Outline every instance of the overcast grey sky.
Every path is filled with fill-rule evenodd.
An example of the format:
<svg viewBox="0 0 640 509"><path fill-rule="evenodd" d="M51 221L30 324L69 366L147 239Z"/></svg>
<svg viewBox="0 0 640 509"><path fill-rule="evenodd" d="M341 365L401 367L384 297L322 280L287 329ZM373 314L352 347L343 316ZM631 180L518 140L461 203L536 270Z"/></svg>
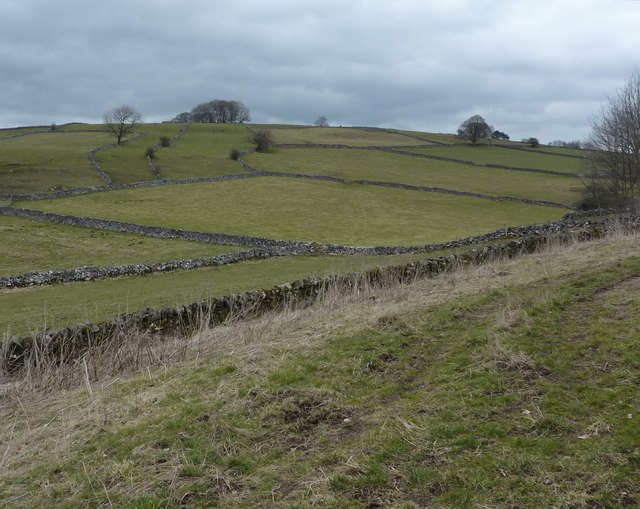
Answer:
<svg viewBox="0 0 640 509"><path fill-rule="evenodd" d="M542 141L584 139L588 133L588 120L640 65L640 0L327 0L319 1L287 0L0 0L0 127L80 121L100 122L103 112L126 103L142 112L146 121L167 120L201 102L216 99L240 99L250 108L254 122L312 123L318 115L326 115L332 125L366 125L453 133L463 120L476 113L515 139L536 135Z"/></svg>

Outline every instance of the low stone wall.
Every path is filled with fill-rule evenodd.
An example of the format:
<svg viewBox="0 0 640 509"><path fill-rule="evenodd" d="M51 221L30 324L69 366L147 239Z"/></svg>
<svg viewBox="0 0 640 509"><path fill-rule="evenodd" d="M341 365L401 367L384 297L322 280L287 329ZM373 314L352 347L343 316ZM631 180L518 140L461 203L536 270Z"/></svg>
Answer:
<svg viewBox="0 0 640 509"><path fill-rule="evenodd" d="M316 244L312 242L283 241L257 237L217 233L209 233L154 226L148 226L116 221L64 215L28 209L22 209L11 207L0 207L0 214L22 217L59 224L117 231L162 238L168 238L183 239L198 242L239 246L249 246L262 249L285 249L287 254L299 254L312 252Z"/></svg>
<svg viewBox="0 0 640 509"><path fill-rule="evenodd" d="M150 187L155 187L167 185L175 185L206 182L214 182L247 178L255 178L263 175L261 171L260 173L246 173L232 174L209 177L197 177L178 179L168 179L143 181L131 183L113 184L106 186L100 186L70 189L47 193L21 194L0 194L0 200L19 201L27 201L51 199L55 199L73 196L126 189Z"/></svg>
<svg viewBox="0 0 640 509"><path fill-rule="evenodd" d="M272 288L205 300L169 308L149 309L136 313L121 314L110 321L97 324L86 323L33 335L7 338L0 349L0 369L8 373L15 372L30 361L34 346L38 345L38 355L51 355L58 359L72 359L82 354L89 346L112 340L134 330L140 330L150 333L162 331L192 330L202 325L216 325L230 317L249 311L251 316L280 308L291 303L302 305L314 301L330 287L335 286L353 289L362 286L392 281L399 282L410 282L452 270L462 265L481 263L499 257L511 257L534 251L546 242L547 235L538 235L472 250L461 254L413 262L408 264L370 270L363 273L333 276L322 278L310 278ZM584 238L603 234L607 228L596 228L581 232ZM577 235L575 232L565 232L564 237ZM637 219L633 226L638 227Z"/></svg>
<svg viewBox="0 0 640 509"><path fill-rule="evenodd" d="M504 169L512 171L518 171L563 176L576 178L581 177L577 173L567 172L534 168L517 167L504 165L492 164L482 164L472 161L428 154L422 154L389 147L382 147L378 150L414 157L446 161L475 166L480 167ZM522 151L527 149L518 149Z"/></svg>
<svg viewBox="0 0 640 509"><path fill-rule="evenodd" d="M111 178L101 167L96 160L95 155L97 152L115 148L119 146L117 143L112 143L110 144L106 144L92 149L86 154L88 159L90 163L94 169L100 176L107 185L113 184L113 180ZM120 143L123 145L129 143L138 139L145 135L142 133L137 133Z"/></svg>
<svg viewBox="0 0 640 509"><path fill-rule="evenodd" d="M92 281L97 279L130 276L178 270L187 270L204 267L210 267L228 265L246 261L289 255L288 251L281 249L255 249L234 253L227 253L213 257L167 261L167 262L144 264L134 264L104 267L98 267L86 266L64 270L33 272L17 275L0 277L0 288L16 288L85 281Z"/></svg>

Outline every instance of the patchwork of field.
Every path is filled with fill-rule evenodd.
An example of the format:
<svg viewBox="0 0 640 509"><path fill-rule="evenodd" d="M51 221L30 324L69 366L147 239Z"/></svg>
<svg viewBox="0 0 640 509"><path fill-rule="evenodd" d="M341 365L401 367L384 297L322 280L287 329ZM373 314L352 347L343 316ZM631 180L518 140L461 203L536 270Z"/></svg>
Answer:
<svg viewBox="0 0 640 509"><path fill-rule="evenodd" d="M446 157L470 161L479 164L496 164L514 167L539 169L578 174L586 172L586 163L584 159L551 154L541 151L520 150L503 146L479 144L475 146L468 145L442 146L411 149L411 151L416 153L441 157Z"/></svg>
<svg viewBox="0 0 640 509"><path fill-rule="evenodd" d="M146 160L146 149L159 143L161 136L171 137L177 133L183 124L162 123L139 126L135 129L135 133L144 135L139 138L122 145L98 152L95 156L98 163L114 182L124 183L155 179L148 166ZM114 142L114 136L110 136L110 143Z"/></svg>
<svg viewBox="0 0 640 509"><path fill-rule="evenodd" d="M0 276L15 275L35 271L61 270L85 266L110 266L141 263L154 263L179 259L188 259L210 257L224 253L237 251L241 248L230 246L222 246L171 239L162 239L126 233L39 222L23 218L0 215L0 238L12 240L0 243Z"/></svg>
<svg viewBox="0 0 640 509"><path fill-rule="evenodd" d="M212 296L222 296L262 288L269 288L275 285L308 277L360 271L369 268L404 263L424 258L424 253L406 255L386 256L301 256L274 258L231 265L165 273L157 273L113 279L13 289L0 289L0 332L10 331L14 334L25 334L50 328L58 328L72 323L105 321L121 313L137 311L149 307L173 306L179 303L186 304Z"/></svg>
<svg viewBox="0 0 640 509"><path fill-rule="evenodd" d="M421 186L439 187L455 190L487 194L497 196L503 195L538 200L546 200L570 205L579 200L584 185L576 178L530 172L518 172L504 169L480 168L455 162L416 158L380 151L344 149L295 149L279 149L273 153L254 153L244 157L248 162L259 169L270 171L299 173L313 175L335 176L350 180L366 180L392 182ZM538 154L489 147L476 149L478 152L486 150L491 153L516 152L519 158L512 158L525 165L527 154L534 160ZM467 147L436 147L432 149L410 149L415 152L428 150L455 158L453 152ZM476 148L469 148L475 154Z"/></svg>
<svg viewBox="0 0 640 509"><path fill-rule="evenodd" d="M352 148L274 148L264 153L246 153L241 157L259 170L293 174L277 176L253 175L238 180L120 189L54 199L1 203L13 206L70 215L187 230L355 246L417 246L448 241L516 225L543 223L560 219L567 209L516 201L520 199L549 201L568 207L580 199L582 183L574 177L492 168L374 150L385 147L483 163L578 173L582 159L558 156L568 150L542 147L536 152L486 146L470 147L453 135L361 128L305 128L284 126L141 124L127 144L98 151L94 156L104 172L117 184L156 180L146 162L146 149L159 144L162 136L171 137L185 129L179 140L155 153L154 162L164 180L248 173L240 162L229 159L231 149L251 152L250 129L269 129L278 144L347 146ZM416 254L405 257L355 257L299 256L240 263L230 266L34 288L5 290L0 293L0 330L20 331L87 320L104 320L119 312L189 302L203 297L264 287L314 274L345 271L427 256ZM108 266L206 257L236 251L240 248L57 225L0 215L0 275L88 266ZM100 125L71 124L59 127L57 133L43 132L0 141L0 194L23 194L105 184L86 158L89 151L115 141ZM486 195L493 199L362 184L359 179ZM315 177L338 177L348 182L325 181ZM17 131L4 130L0 137Z"/></svg>
<svg viewBox="0 0 640 509"><path fill-rule="evenodd" d="M187 134L169 148L164 148L157 153L155 163L160 169L161 176L168 179L198 177L205 177L244 172L243 168L236 162L229 158L231 149L246 150L252 148L249 138L249 134L245 126L237 125L194 124L189 127Z"/></svg>
<svg viewBox="0 0 640 509"><path fill-rule="evenodd" d="M347 145L356 147L365 146L399 146L428 144L428 141L419 140L410 136L406 136L399 132L388 131L375 129L343 128L325 127L327 128L288 128L268 129L272 134L275 142L283 144L328 144Z"/></svg>
<svg viewBox="0 0 640 509"><path fill-rule="evenodd" d="M558 219L566 212L562 209L503 201L496 202L478 198L360 185L347 185L331 182L273 177L261 177L253 179L159 187L148 189L131 189L52 200L22 203L16 205L56 213L191 230L266 237L275 239L313 241L358 246L381 245L420 245L462 238L482 232L530 222L539 223Z"/></svg>
<svg viewBox="0 0 640 509"><path fill-rule="evenodd" d="M70 188L96 186L105 183L91 166L86 155L92 148L111 142L112 138L107 133L83 132L43 132L9 139L0 139L0 194L25 194Z"/></svg>

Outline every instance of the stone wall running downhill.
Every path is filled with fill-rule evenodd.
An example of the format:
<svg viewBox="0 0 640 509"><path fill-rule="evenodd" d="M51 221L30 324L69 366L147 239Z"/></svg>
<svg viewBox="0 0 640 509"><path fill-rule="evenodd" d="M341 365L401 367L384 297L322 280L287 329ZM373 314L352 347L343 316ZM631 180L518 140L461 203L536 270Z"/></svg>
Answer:
<svg viewBox="0 0 640 509"><path fill-rule="evenodd" d="M464 265L481 263L500 257L513 257L523 253L532 252L549 241L545 229L540 234L471 250L461 254L413 262L408 264L374 269L361 273L307 279L280 285L267 290L260 290L210 299L161 309L148 309L135 313L122 314L107 322L79 324L54 331L48 330L42 333L19 337L15 336L7 338L0 348L0 370L6 373L15 373L31 359L34 345L38 345L38 355L51 355L58 359L73 359L81 355L88 347L123 336L138 329L148 333L161 332L165 333L177 330L193 330L202 325L213 325L221 323L230 316L238 316L250 309L250 317L272 310L280 309L289 304L304 305L314 301L332 286L353 289L362 286L392 281L405 283L437 275ZM585 222L581 232L568 226L555 237L561 239L580 237L593 238L605 234L610 227L618 229L622 226L637 231L640 224L640 216L624 218L614 224L606 222L596 223Z"/></svg>

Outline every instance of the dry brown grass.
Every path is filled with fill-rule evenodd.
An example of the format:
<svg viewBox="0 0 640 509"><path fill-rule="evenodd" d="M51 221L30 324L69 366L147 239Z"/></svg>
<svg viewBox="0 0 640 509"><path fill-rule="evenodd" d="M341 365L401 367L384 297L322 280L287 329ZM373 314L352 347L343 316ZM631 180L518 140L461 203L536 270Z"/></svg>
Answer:
<svg viewBox="0 0 640 509"><path fill-rule="evenodd" d="M0 472L27 470L31 464L62 456L65 451L83 441L84 434L108 423L126 422L130 425L149 416L155 410L153 404L169 392L181 375L173 368L202 364L221 365L232 357L238 367L236 377L265 373L289 354L315 347L337 332L343 334L369 327L375 328L392 317L444 303L460 296L500 289L505 286L531 283L587 268L591 270L612 261L638 255L638 236L618 233L609 238L561 246L551 245L535 254L508 260L498 260L478 266L464 267L437 277L404 284L328 289L314 305L301 308L291 306L283 311L249 319L239 315L214 328L202 327L196 334L167 336L163 341L142 333L114 343L111 347L91 350L71 364L43 365L29 372L22 379L3 380L0 407ZM498 340L489 346L488 355L496 369L538 369L524 353L510 350ZM506 312L501 328L526 319L516 301ZM124 394L120 392L121 382L137 377L154 381L142 388ZM233 397L223 382L215 389L232 407ZM399 424L409 435L411 422ZM601 425L587 433L605 431Z"/></svg>

